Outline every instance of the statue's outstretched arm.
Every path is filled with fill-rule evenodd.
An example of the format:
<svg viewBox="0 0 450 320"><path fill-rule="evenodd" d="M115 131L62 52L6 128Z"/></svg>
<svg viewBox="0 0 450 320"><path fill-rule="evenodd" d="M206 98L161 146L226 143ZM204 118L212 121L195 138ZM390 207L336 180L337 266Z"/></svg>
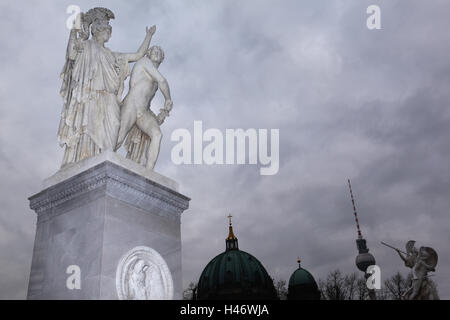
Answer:
<svg viewBox="0 0 450 320"><path fill-rule="evenodd" d="M144 40L140 47L136 53L119 53L120 56L125 60L129 62L135 62L143 57L148 49L149 48L152 37L156 30L156 26L152 26L151 28L146 27L146 35Z"/></svg>
<svg viewBox="0 0 450 320"><path fill-rule="evenodd" d="M396 250L401 259L405 262L406 262L406 257L404 256L403 255L399 250Z"/></svg>

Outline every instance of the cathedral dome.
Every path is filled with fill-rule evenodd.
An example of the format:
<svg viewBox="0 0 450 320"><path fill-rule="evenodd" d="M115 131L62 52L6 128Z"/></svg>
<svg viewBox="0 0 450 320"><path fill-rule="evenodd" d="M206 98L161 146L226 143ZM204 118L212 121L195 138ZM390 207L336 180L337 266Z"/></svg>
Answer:
<svg viewBox="0 0 450 320"><path fill-rule="evenodd" d="M288 289L288 300L316 300L320 299L320 293L316 282L314 278L310 272L300 266L300 258L298 261L299 265L298 269L294 271L289 280Z"/></svg>
<svg viewBox="0 0 450 320"><path fill-rule="evenodd" d="M277 299L276 292L271 278L268 274L263 265L252 255L244 251L239 250L237 238L234 235L230 220L229 235L226 241L226 251L218 255L210 261L204 269L200 277L198 284L197 299L203 300L210 299Z"/></svg>

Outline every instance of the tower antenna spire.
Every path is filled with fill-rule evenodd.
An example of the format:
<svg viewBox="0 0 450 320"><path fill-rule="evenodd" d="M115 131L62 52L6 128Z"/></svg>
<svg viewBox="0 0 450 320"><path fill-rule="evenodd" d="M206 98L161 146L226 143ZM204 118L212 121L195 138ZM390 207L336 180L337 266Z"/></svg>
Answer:
<svg viewBox="0 0 450 320"><path fill-rule="evenodd" d="M358 255L355 262L357 267L360 271L364 272L366 280L370 277L370 273L366 273L368 267L376 264L375 259L373 255L369 253L369 249L367 248L367 244L365 239L363 239L360 228L357 213L356 207L352 190L350 179L348 179L348 184L350 192L353 208L355 220L357 228L358 238L356 241L358 251ZM371 300L376 300L376 295L374 289L369 289L368 292Z"/></svg>
<svg viewBox="0 0 450 320"><path fill-rule="evenodd" d="M348 183L351 197L351 199L353 207L355 220L357 228L358 238L358 239L362 239L362 236L359 224L359 222L356 207L352 190L350 179L348 179Z"/></svg>

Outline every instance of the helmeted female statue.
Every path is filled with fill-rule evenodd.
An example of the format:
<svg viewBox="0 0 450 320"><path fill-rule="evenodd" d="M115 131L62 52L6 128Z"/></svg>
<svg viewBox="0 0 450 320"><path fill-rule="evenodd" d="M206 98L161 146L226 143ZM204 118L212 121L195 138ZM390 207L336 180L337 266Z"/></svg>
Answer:
<svg viewBox="0 0 450 320"><path fill-rule="evenodd" d="M60 92L63 98L64 102L58 134L58 138L61 146L65 146L65 151L62 166L88 158L107 150L113 151L116 145L120 122L120 102L124 85L124 81L129 74L129 63L134 62L143 57L149 46L156 27L147 28L145 38L137 53L123 53L113 52L105 47L105 43L110 39L112 30L109 20L114 18L114 14L107 8L93 8L81 16L81 29L71 29L66 55L66 62L62 72L63 83Z"/></svg>

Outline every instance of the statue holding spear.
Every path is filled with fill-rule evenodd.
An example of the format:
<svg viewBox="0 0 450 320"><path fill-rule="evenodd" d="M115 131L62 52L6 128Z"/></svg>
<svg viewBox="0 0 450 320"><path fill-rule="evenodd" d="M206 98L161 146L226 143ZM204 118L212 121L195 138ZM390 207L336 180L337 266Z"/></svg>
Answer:
<svg viewBox="0 0 450 320"><path fill-rule="evenodd" d="M404 261L405 266L412 269L412 285L403 295L404 298L408 300L438 300L439 298L436 288L432 285L428 279L428 272L434 272L438 260L438 256L435 250L430 247L420 247L418 251L413 240L409 240L406 245L406 253L398 249L383 242L380 242L384 245L397 251L400 257Z"/></svg>

